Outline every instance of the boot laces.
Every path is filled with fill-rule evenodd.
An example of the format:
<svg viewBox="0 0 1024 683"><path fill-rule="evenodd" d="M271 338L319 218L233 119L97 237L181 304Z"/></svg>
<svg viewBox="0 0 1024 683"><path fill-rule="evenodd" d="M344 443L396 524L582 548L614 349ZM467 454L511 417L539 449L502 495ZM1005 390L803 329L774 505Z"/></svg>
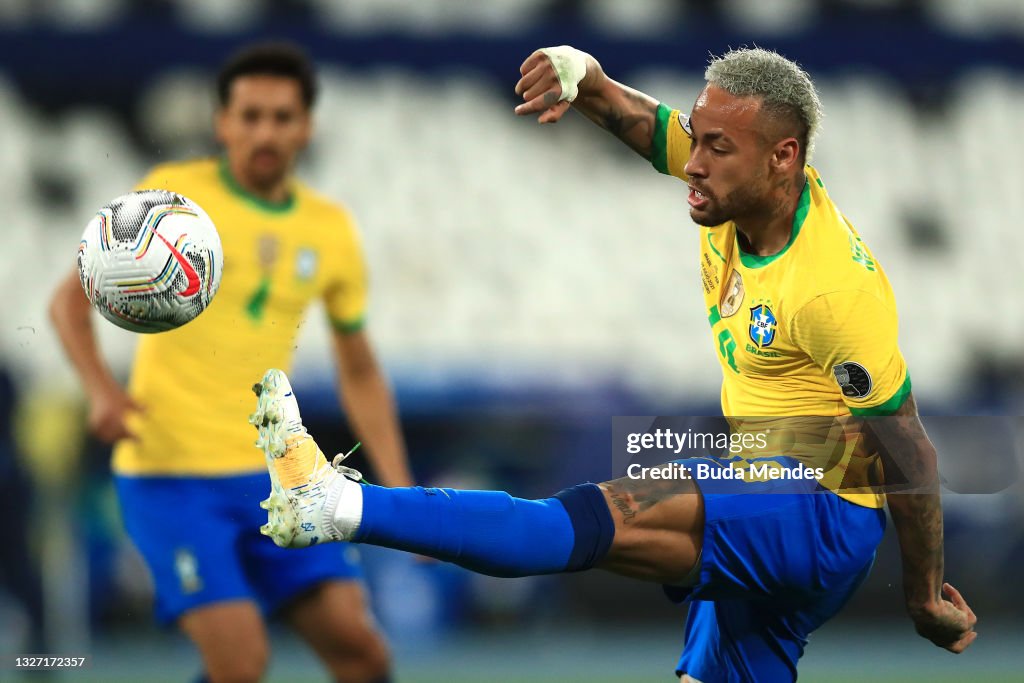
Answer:
<svg viewBox="0 0 1024 683"><path fill-rule="evenodd" d="M340 453L336 454L333 459L331 465L336 471L350 479L357 482L363 479L362 474L356 469L343 465L343 461L355 452L361 446L361 442L358 442L351 450L344 454Z"/></svg>

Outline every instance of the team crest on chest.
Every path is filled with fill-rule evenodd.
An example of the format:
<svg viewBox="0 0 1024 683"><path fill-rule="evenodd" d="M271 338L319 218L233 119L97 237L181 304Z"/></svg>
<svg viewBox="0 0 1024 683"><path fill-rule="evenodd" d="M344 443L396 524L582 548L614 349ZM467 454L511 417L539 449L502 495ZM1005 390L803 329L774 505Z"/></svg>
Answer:
<svg viewBox="0 0 1024 683"><path fill-rule="evenodd" d="M739 309L744 297L744 287L742 277L737 270L733 269L724 289L722 298L719 307L721 318L727 318L735 314Z"/></svg>
<svg viewBox="0 0 1024 683"><path fill-rule="evenodd" d="M298 249L295 262L296 276L301 280L310 280L315 276L318 263L318 255L316 249L305 247Z"/></svg>
<svg viewBox="0 0 1024 683"><path fill-rule="evenodd" d="M775 316L768 305L762 303L750 308L751 314L750 323L748 328L749 334L751 339L758 348L764 348L770 346L776 338L777 320Z"/></svg>

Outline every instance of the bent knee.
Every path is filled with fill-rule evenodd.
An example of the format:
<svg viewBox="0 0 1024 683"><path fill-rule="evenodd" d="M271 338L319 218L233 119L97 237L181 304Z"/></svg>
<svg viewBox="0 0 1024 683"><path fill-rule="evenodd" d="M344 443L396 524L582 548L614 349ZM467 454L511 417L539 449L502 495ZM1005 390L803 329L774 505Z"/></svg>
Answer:
<svg viewBox="0 0 1024 683"><path fill-rule="evenodd" d="M262 679L266 670L269 657L267 652L252 657L238 654L233 658L215 662L208 661L204 663L207 680L211 683L256 683Z"/></svg>
<svg viewBox="0 0 1024 683"><path fill-rule="evenodd" d="M179 626L198 648L202 659L206 677L212 683L246 683L260 680L265 673L269 660L269 644L262 620L255 606L248 603L216 604L194 610L181 617Z"/></svg>
<svg viewBox="0 0 1024 683"><path fill-rule="evenodd" d="M370 630L363 640L363 644L359 651L359 658L363 669L367 672L369 680L379 680L386 676L390 669L390 653L387 645L383 637L375 631Z"/></svg>
<svg viewBox="0 0 1024 683"><path fill-rule="evenodd" d="M654 480L623 478L600 484L615 523L615 533L609 553L599 566L605 569L628 577L664 583L677 583L689 576L696 566L703 544L704 518L703 498L692 480Z"/></svg>
<svg viewBox="0 0 1024 683"><path fill-rule="evenodd" d="M386 678L390 671L390 653L384 639L375 629L367 628L346 633L339 641L326 662L335 679L347 683L355 681L369 683Z"/></svg>

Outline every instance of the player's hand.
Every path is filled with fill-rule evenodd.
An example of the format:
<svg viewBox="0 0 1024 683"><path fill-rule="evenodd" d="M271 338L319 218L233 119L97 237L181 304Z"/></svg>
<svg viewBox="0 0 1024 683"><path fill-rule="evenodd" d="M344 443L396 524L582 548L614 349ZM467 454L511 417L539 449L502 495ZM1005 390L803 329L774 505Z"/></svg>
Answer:
<svg viewBox="0 0 1024 683"><path fill-rule="evenodd" d="M977 622L976 616L961 595L952 585L945 583L941 591L946 599L942 599L937 606L929 609L910 610L917 632L938 646L958 654L964 651L977 637L974 627Z"/></svg>
<svg viewBox="0 0 1024 683"><path fill-rule="evenodd" d="M554 123L560 120L578 93L586 90L602 73L598 64L591 56L563 45L558 48L548 48L562 63L562 78L567 79L566 85L572 92L565 92L555 64L545 51L536 50L520 66L521 78L516 84L515 91L525 102L515 108L515 113L520 116L539 114L538 123Z"/></svg>
<svg viewBox="0 0 1024 683"><path fill-rule="evenodd" d="M112 444L121 439L137 439L137 437L129 428L127 423L130 412L143 412L143 407L135 401L119 386L114 385L94 393L91 399L88 420L88 425L91 433L102 442Z"/></svg>

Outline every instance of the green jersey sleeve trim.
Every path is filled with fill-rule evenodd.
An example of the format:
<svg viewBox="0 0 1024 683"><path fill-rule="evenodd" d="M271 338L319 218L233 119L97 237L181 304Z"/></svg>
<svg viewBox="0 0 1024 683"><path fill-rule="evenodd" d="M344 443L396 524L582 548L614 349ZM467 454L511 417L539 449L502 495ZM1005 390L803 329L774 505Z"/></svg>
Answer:
<svg viewBox="0 0 1024 683"><path fill-rule="evenodd" d="M362 331L365 326L365 317L361 317L353 321L346 322L330 318L330 324L334 330L343 334L353 334Z"/></svg>
<svg viewBox="0 0 1024 683"><path fill-rule="evenodd" d="M671 116L671 109L666 105L659 103L657 108L655 125L652 142L651 163L659 173L668 175L670 172L668 167L667 148L667 138L669 121Z"/></svg>
<svg viewBox="0 0 1024 683"><path fill-rule="evenodd" d="M898 390L886 401L880 405L866 408L862 408L850 407L851 414L857 417L868 417L887 416L895 414L903 404L911 391L911 379L908 371L902 384Z"/></svg>
<svg viewBox="0 0 1024 683"><path fill-rule="evenodd" d="M773 262L785 254L796 240L801 230L809 211L811 200L809 183L805 181L805 185L801 194L794 217L792 230L789 240L781 250L775 254L764 256L751 255L744 252L737 246L737 250L740 255L741 263L748 268L761 268Z"/></svg>
<svg viewBox="0 0 1024 683"><path fill-rule="evenodd" d="M229 191L235 196L245 202L250 206L265 213L279 215L291 211L295 206L296 202L294 192L291 193L287 199L281 202L272 202L250 193L241 186L232 174L226 159L222 157L219 164L219 174L222 181Z"/></svg>

